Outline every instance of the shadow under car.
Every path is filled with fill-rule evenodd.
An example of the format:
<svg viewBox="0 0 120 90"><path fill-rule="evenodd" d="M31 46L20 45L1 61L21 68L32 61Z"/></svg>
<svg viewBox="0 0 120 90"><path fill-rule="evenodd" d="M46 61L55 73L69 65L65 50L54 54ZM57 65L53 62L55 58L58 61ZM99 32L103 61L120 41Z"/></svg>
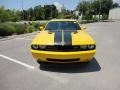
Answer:
<svg viewBox="0 0 120 90"><path fill-rule="evenodd" d="M93 60L88 63L63 63L65 64L61 63L63 64L59 63L61 64L55 63L40 63L39 69L42 70L52 72L68 73L79 73L90 72L94 72L102 70L101 69L100 65L99 64L96 59L97 58L93 58Z"/></svg>

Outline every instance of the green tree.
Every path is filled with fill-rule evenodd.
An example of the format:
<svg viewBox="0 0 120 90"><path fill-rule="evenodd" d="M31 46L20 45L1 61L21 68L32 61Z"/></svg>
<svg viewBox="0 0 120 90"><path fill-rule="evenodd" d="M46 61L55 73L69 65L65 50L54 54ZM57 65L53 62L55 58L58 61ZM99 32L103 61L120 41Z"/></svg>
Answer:
<svg viewBox="0 0 120 90"><path fill-rule="evenodd" d="M39 6L35 6L34 9L35 20L44 20L44 10L42 6L40 4Z"/></svg>
<svg viewBox="0 0 120 90"><path fill-rule="evenodd" d="M62 19L67 19L65 18L69 19L67 18L72 18L72 11L68 10L63 6L63 8L62 8L60 13L59 11L57 18Z"/></svg>
<svg viewBox="0 0 120 90"><path fill-rule="evenodd" d="M113 4L113 0L101 0L101 11L100 9L102 16L104 14L108 15L109 13L110 8L111 9ZM99 0L99 2L100 2L100 1Z"/></svg>
<svg viewBox="0 0 120 90"><path fill-rule="evenodd" d="M83 15L82 19L91 20L92 18L93 11L92 4L90 1L84 1L82 2L81 2L78 4L77 9L80 13L80 15Z"/></svg>
<svg viewBox="0 0 120 90"><path fill-rule="evenodd" d="M92 1L94 0L90 0L88 1L83 1L79 3L76 9L81 13L79 14L82 14L84 18L86 17L90 17L88 19L92 18L92 15L104 15L106 18L109 13L109 10L112 8L120 6L118 4L114 4L113 1L114 0L96 0Z"/></svg>
<svg viewBox="0 0 120 90"><path fill-rule="evenodd" d="M48 19L52 19L52 10L51 5L45 5L44 8L45 19L50 20Z"/></svg>
<svg viewBox="0 0 120 90"><path fill-rule="evenodd" d="M5 10L3 6L1 7L0 8L0 22L10 21L9 20L9 13L7 11L9 10Z"/></svg>
<svg viewBox="0 0 120 90"><path fill-rule="evenodd" d="M29 8L27 11L28 15L28 20L34 20L35 19L34 16L34 12L33 8Z"/></svg>
<svg viewBox="0 0 120 90"><path fill-rule="evenodd" d="M120 7L119 6L119 4L118 3L114 3L112 6L112 8Z"/></svg>
<svg viewBox="0 0 120 90"><path fill-rule="evenodd" d="M3 8L5 7L0 7L0 22L11 21L19 21L20 19L20 11L16 10L12 10L8 9L7 10Z"/></svg>
<svg viewBox="0 0 120 90"><path fill-rule="evenodd" d="M6 9L2 6L1 8L0 6L0 22L11 21L27 20L46 20L44 19L48 20L54 18L56 18L58 15L58 9L57 11L56 6L52 5L46 5L43 7L40 5L36 6L34 8L30 8L26 10L18 11L20 10L14 10Z"/></svg>
<svg viewBox="0 0 120 90"><path fill-rule="evenodd" d="M58 15L58 11L56 7L57 6L51 5L51 16L52 18L56 18Z"/></svg>

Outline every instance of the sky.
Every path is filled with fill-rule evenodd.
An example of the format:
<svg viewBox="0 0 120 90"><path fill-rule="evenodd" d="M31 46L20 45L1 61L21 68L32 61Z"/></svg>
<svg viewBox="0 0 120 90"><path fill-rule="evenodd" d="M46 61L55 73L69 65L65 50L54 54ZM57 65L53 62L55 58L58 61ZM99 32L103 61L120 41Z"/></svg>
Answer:
<svg viewBox="0 0 120 90"><path fill-rule="evenodd" d="M25 9L29 9L27 8L33 7L37 5L41 5L52 4L55 2L57 2L63 4L64 4L65 8L73 10L73 8L74 10L77 5L79 1L80 0L23 0L23 8ZM22 0L0 0L0 6L2 6L2 4L5 8L10 9L22 9Z"/></svg>
<svg viewBox="0 0 120 90"><path fill-rule="evenodd" d="M27 9L31 7L33 7L37 5L41 5L52 4L55 2L63 4L66 9L73 10L75 9L80 0L23 0L23 9ZM0 0L0 6L3 6L7 9L17 9L22 10L22 0ZM120 3L120 0L113 0L116 2Z"/></svg>

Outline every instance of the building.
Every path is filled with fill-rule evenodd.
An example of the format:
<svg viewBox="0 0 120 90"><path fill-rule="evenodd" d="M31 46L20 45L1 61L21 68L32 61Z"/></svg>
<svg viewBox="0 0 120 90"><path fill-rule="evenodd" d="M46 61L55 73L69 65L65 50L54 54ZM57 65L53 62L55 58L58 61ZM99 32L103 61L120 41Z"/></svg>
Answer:
<svg viewBox="0 0 120 90"><path fill-rule="evenodd" d="M112 20L120 20L120 7L112 9L109 11L109 19Z"/></svg>

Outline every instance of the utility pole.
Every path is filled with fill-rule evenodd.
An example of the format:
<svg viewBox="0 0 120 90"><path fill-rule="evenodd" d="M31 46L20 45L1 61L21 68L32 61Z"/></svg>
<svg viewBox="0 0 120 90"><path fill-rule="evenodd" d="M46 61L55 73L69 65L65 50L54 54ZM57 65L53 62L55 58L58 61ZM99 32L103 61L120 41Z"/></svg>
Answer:
<svg viewBox="0 0 120 90"><path fill-rule="evenodd" d="M83 0L79 0L79 9L80 7L80 3L82 6L82 11L80 11L81 13L81 19L83 16L83 10L84 6L83 8L84 3Z"/></svg>
<svg viewBox="0 0 120 90"><path fill-rule="evenodd" d="M97 0L99 1L100 8L99 6L99 20L100 22L100 18L101 10L101 0Z"/></svg>
<svg viewBox="0 0 120 90"><path fill-rule="evenodd" d="M82 17L83 15L83 11L84 5L83 7L84 3L83 0L82 1Z"/></svg>
<svg viewBox="0 0 120 90"><path fill-rule="evenodd" d="M92 19L93 22L93 9L92 4L93 6L93 0L90 0L90 13L92 17L91 19Z"/></svg>
<svg viewBox="0 0 120 90"><path fill-rule="evenodd" d="M22 17L23 15L22 19L24 20L24 15L23 4L23 0L22 1Z"/></svg>

